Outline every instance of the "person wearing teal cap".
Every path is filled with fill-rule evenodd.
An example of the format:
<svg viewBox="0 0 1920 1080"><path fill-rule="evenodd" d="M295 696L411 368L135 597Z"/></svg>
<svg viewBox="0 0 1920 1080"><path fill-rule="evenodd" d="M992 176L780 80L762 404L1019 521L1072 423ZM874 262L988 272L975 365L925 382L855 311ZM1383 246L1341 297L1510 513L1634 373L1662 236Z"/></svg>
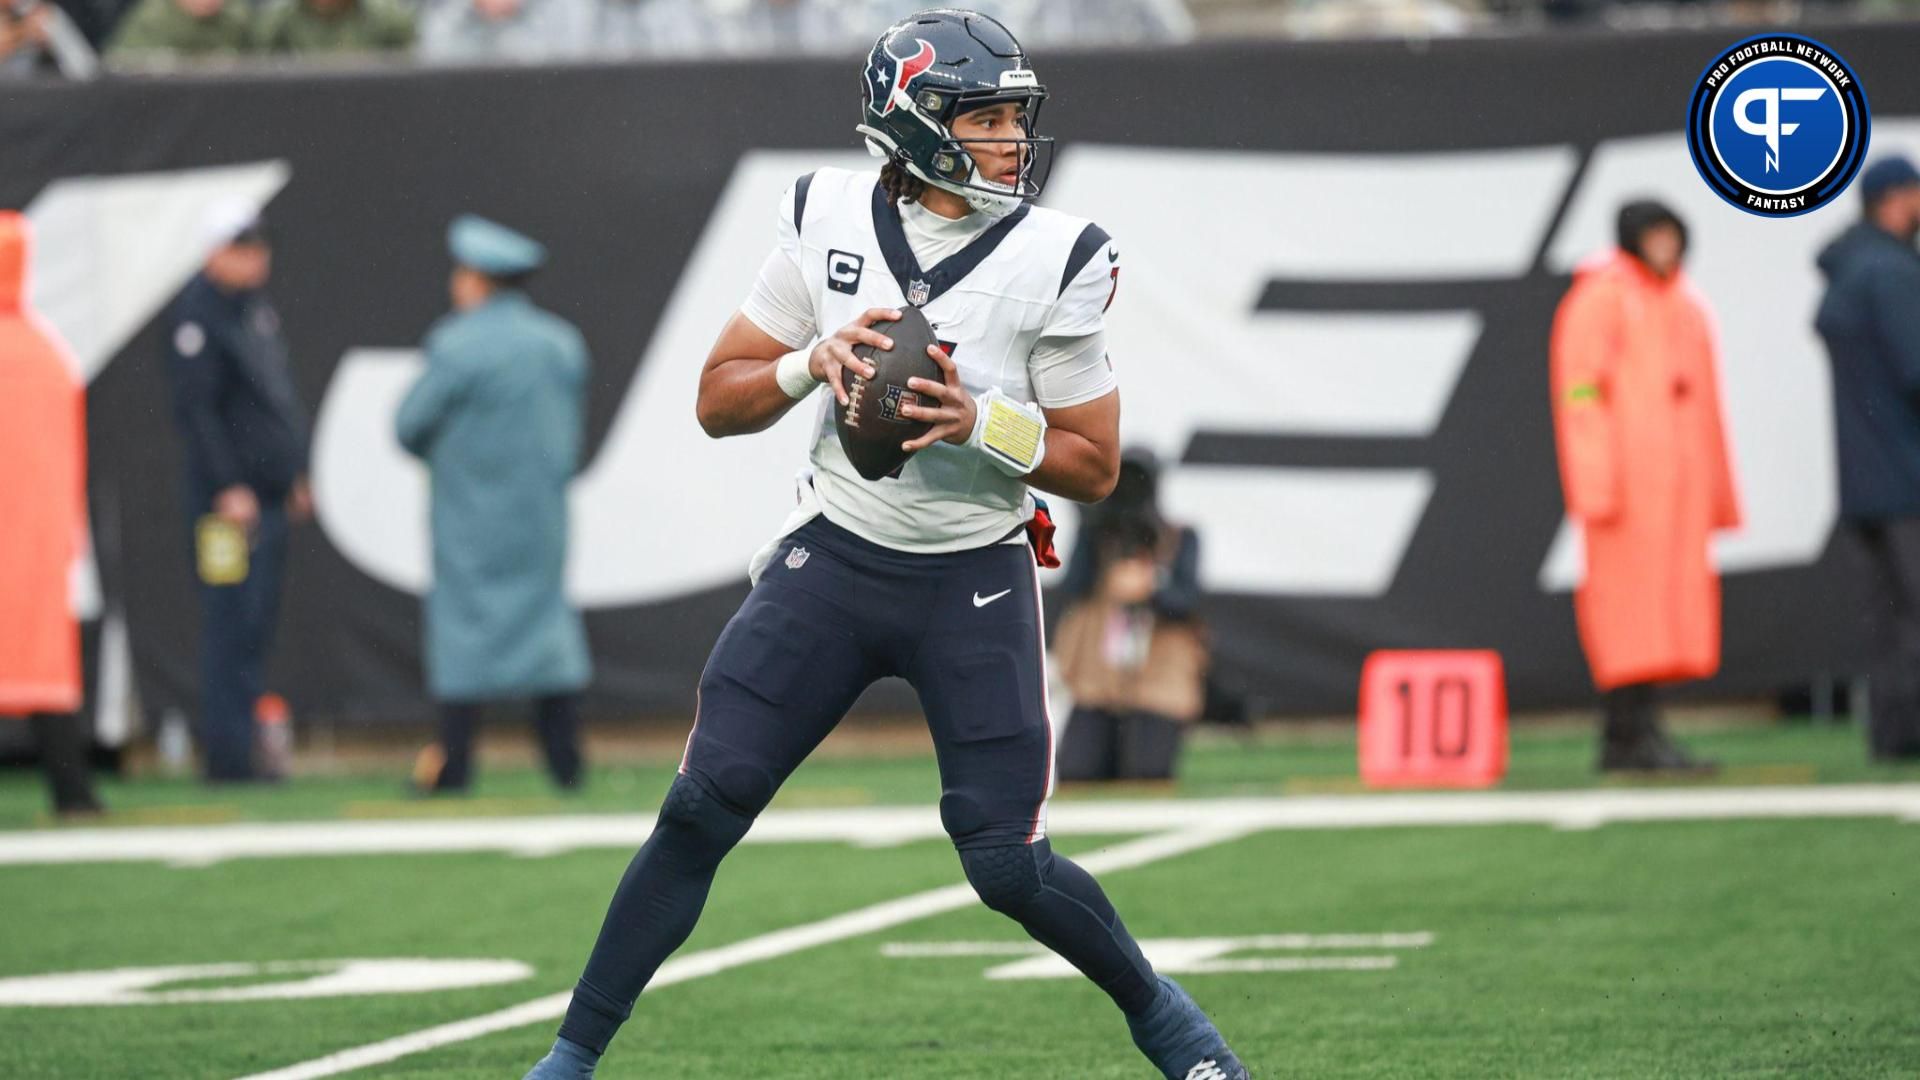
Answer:
<svg viewBox="0 0 1920 1080"><path fill-rule="evenodd" d="M428 689L442 707L440 742L423 752L414 772L415 787L428 793L463 792L471 781L473 740L481 709L488 702L531 698L549 772L562 788L575 788L583 776L577 729L578 698L592 676L583 623L564 595L568 535L567 488L580 462L588 354L580 332L566 321L535 306L522 288L548 257L542 244L477 215L463 215L450 226L447 243L455 265L448 284L454 310L431 327L424 343L428 367L399 408L396 436L430 470L433 583L426 601L425 650Z"/></svg>
<svg viewBox="0 0 1920 1080"><path fill-rule="evenodd" d="M448 231L449 251L458 266L488 278L511 280L529 275L545 263L547 252L540 243L507 227L473 214L464 214L454 220Z"/></svg>

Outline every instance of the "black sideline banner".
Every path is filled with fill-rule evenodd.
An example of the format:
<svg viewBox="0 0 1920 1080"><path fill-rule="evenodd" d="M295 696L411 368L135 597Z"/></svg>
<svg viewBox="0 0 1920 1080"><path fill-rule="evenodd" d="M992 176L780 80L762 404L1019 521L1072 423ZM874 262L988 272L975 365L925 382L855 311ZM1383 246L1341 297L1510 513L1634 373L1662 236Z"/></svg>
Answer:
<svg viewBox="0 0 1920 1080"><path fill-rule="evenodd" d="M1489 647L1504 654L1516 706L1572 705L1592 699L1567 592L1580 560L1562 515L1548 406L1546 344L1554 307L1578 262L1609 242L1614 208L1647 193L1677 205L1693 229L1692 273L1721 320L1728 415L1749 526L1718 549L1726 573L1726 666L1710 692L1768 692L1821 671L1848 671L1860 644L1860 588L1835 523L1831 420L1824 361L1809 324L1820 286L1812 255L1858 211L1852 196L1801 219L1761 220L1720 202L1693 171L1682 134L1692 81L1734 34L1686 33L1392 43L1254 44L1040 57L1052 98L1042 120L1062 146L1045 202L1100 221L1127 257L1110 328L1129 437L1170 460L1168 507L1203 531L1208 614L1223 675L1284 712L1352 710L1363 656L1380 647ZM840 60L170 78L0 89L0 205L28 207L40 236L34 302L71 340L90 381L93 504L103 602L125 612L148 713L193 700L197 612L156 318L199 262L198 219L216 199L247 198L265 207L276 241L275 295L316 425L314 474L322 518L296 537L272 682L303 714L374 723L422 716L418 595L426 584L425 481L387 434L425 327L445 309L444 226L469 209L525 229L555 252L534 297L583 327L593 355L588 467L575 486L573 592L587 610L604 711L686 714L707 649L745 592L745 561L786 512L805 418L749 439L705 440L692 417L694 379L707 347L770 247L778 193L817 165L865 165L853 136L860 58ZM1920 24L1812 30L1858 72L1874 111L1873 150L1920 149ZM890 708L912 700L897 686L868 698Z"/></svg>

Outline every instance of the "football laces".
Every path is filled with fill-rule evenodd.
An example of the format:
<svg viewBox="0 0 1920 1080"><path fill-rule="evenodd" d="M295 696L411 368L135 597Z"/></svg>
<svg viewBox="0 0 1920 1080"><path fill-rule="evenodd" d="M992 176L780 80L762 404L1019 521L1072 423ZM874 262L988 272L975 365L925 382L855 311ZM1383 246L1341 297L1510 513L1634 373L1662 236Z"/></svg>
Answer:
<svg viewBox="0 0 1920 1080"><path fill-rule="evenodd" d="M850 427L858 428L860 408L863 398L863 393L867 380L862 376L855 374L848 395L848 400L847 422Z"/></svg>

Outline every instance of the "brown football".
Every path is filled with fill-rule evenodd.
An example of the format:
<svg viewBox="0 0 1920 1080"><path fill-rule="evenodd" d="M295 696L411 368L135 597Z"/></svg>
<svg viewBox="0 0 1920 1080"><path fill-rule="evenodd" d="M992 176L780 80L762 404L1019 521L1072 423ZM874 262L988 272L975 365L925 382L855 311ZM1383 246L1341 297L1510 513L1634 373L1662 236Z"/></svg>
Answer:
<svg viewBox="0 0 1920 1080"><path fill-rule="evenodd" d="M908 379L916 376L937 382L944 378L938 365L926 349L936 342L935 331L919 308L904 307L901 320L876 322L871 328L892 339L895 347L884 352L866 344L854 346L853 353L874 366L876 374L869 380L847 372L844 384L849 400L846 405L836 404L836 426L841 447L861 477L873 482L896 473L912 455L900 448L902 443L925 434L932 424L899 416L900 404L911 401L931 406L935 401L907 388Z"/></svg>

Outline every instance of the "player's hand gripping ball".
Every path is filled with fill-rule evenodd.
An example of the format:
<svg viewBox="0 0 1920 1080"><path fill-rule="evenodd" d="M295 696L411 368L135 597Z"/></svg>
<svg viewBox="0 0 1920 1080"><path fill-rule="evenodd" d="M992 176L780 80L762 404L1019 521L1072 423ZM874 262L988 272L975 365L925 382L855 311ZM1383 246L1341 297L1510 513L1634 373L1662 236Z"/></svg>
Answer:
<svg viewBox="0 0 1920 1080"><path fill-rule="evenodd" d="M912 455L902 444L928 433L932 424L902 415L902 406L910 402L930 408L939 403L909 388L908 383L914 376L941 383L944 373L927 348L937 343L933 329L919 308L905 307L899 320L872 322L871 329L892 340L892 349L882 350L869 341L854 345L852 354L872 367L872 376L862 376L855 367L846 367L846 400L836 402L836 425L842 450L862 477L874 482L896 472Z"/></svg>

